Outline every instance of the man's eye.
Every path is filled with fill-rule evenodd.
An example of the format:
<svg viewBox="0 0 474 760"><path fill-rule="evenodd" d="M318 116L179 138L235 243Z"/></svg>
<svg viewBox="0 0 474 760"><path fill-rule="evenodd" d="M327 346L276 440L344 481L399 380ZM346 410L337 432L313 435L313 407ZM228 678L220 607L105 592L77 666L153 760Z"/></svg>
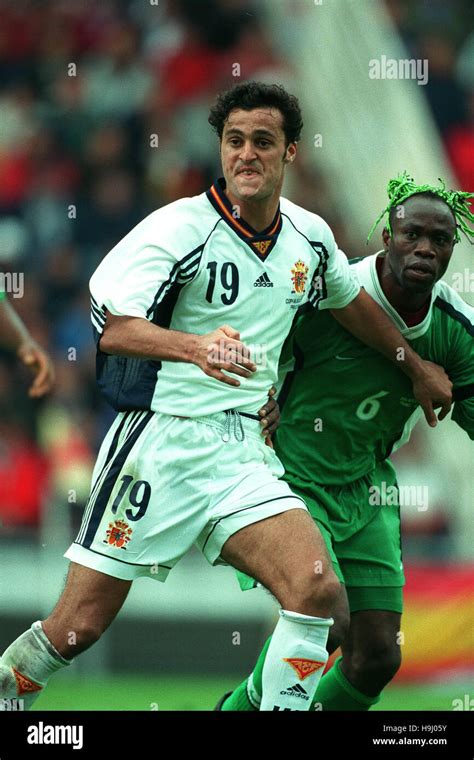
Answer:
<svg viewBox="0 0 474 760"><path fill-rule="evenodd" d="M259 143L260 146L262 147L266 147L271 144L270 143L268 140L260 140Z"/></svg>
<svg viewBox="0 0 474 760"><path fill-rule="evenodd" d="M407 237L411 239L414 239L412 238L416 237L416 233L413 231L408 231L406 234Z"/></svg>

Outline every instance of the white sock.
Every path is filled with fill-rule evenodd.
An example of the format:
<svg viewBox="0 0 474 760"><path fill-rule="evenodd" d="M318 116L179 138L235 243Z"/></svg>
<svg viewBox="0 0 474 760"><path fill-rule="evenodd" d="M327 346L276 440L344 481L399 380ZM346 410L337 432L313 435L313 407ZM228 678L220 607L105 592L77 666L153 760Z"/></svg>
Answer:
<svg viewBox="0 0 474 760"><path fill-rule="evenodd" d="M73 660L68 660L60 655L49 640L44 632L40 621L35 621L29 630L25 632L8 647L0 659L0 711L15 709L23 709L28 710L39 695L52 674L61 668L70 664ZM18 702L22 707L17 707Z"/></svg>
<svg viewBox="0 0 474 760"><path fill-rule="evenodd" d="M313 617L280 609L280 617L267 652L262 673L262 697L260 710L265 711L281 710L308 711L328 658L326 646L330 627L334 622L332 618Z"/></svg>

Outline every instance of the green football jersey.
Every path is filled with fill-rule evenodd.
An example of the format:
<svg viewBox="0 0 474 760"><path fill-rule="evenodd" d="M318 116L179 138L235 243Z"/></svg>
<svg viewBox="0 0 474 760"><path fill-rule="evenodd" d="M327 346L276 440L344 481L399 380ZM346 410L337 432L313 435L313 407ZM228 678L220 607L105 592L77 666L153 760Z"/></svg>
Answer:
<svg viewBox="0 0 474 760"><path fill-rule="evenodd" d="M323 484L345 484L363 476L408 440L412 429L423 413L413 395L411 381L404 373L378 352L362 343L338 323L330 313L302 309L283 350L280 365L284 380L279 396L281 422L276 437L276 449L288 475ZM427 316L416 326L408 327L384 296L376 271L376 258L381 253L355 261L352 265L361 285L378 302L419 355L444 367L454 385L453 418L474 440L474 309L465 303L453 289L441 281L435 284Z"/></svg>

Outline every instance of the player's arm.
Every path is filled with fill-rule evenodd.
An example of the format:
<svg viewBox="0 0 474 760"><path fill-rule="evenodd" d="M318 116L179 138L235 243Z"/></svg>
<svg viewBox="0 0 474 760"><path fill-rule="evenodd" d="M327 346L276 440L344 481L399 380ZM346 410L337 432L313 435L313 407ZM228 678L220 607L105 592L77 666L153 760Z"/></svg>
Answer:
<svg viewBox="0 0 474 760"><path fill-rule="evenodd" d="M442 368L429 362L423 361L407 342L383 310L362 288L354 299L343 308L330 310L340 324L362 341L384 355L412 380L414 396L422 407L427 421L432 427L436 426L437 419L433 407L442 406L438 419L443 420L450 411L452 400L452 382Z"/></svg>
<svg viewBox="0 0 474 760"><path fill-rule="evenodd" d="M34 379L29 389L29 397L37 398L42 396L51 390L54 380L54 370L52 362L49 356L37 343L32 337L21 319L5 296L0 301L0 341L2 348L14 352L18 357L34 374Z"/></svg>
<svg viewBox="0 0 474 760"><path fill-rule="evenodd" d="M107 254L91 277L90 288L95 310L95 326L100 335L98 347L105 353L142 359L194 363L207 375L229 385L239 386L238 380L225 374L223 370L245 378L257 368L249 357L250 353L242 343L238 331L226 324L206 335L197 335L164 328L153 323L149 318L160 297L164 296L180 272L181 254L178 248L188 221L196 222L196 218L187 211L171 213L168 207L154 212L140 223ZM189 238L187 250L195 250L197 241Z"/></svg>
<svg viewBox="0 0 474 760"><path fill-rule="evenodd" d="M453 382L453 396L454 404L452 418L468 435L474 441L474 308L466 304L460 300L455 306L457 312L463 314L463 321L452 320L449 336L449 355L447 363L447 371Z"/></svg>
<svg viewBox="0 0 474 760"><path fill-rule="evenodd" d="M240 386L239 381L224 374L223 370L247 378L256 370L256 365L250 360L250 352L240 340L240 334L230 326L224 325L211 333L204 335L191 334L160 327L143 318L130 316L118 316L107 311L107 317L99 344L102 351L109 354L143 359L192 363L199 367L205 374L229 385Z"/></svg>

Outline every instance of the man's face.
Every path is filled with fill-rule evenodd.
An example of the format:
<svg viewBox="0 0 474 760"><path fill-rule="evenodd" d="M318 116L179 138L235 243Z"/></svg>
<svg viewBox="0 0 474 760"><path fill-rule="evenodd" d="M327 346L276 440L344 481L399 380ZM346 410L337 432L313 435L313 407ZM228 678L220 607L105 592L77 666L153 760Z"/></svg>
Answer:
<svg viewBox="0 0 474 760"><path fill-rule="evenodd" d="M241 109L232 109L224 126L221 143L221 159L227 190L240 201L254 201L269 199L272 195L279 196L282 184L285 164L292 160L296 152L296 144L292 143L287 147L283 126L283 117L279 109L262 107L248 111Z"/></svg>
<svg viewBox="0 0 474 760"><path fill-rule="evenodd" d="M440 279L446 271L453 251L455 232L455 223L452 212L442 200L428 196L416 195L406 200L399 208L402 216L398 217L398 209L392 217L392 238L385 228L383 232L383 240L388 252L388 261L390 269L398 283L404 289L413 293L430 292L436 281Z"/></svg>

